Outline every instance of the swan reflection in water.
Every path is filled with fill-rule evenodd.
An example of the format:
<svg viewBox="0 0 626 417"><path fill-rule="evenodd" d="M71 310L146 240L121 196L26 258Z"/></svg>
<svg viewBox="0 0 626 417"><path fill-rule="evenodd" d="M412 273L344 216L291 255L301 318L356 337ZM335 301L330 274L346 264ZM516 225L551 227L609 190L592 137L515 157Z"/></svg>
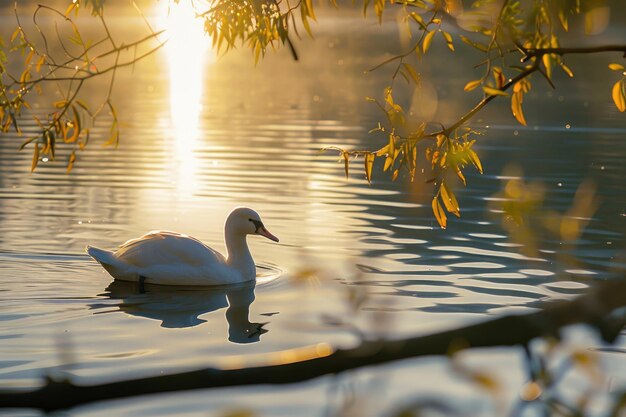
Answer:
<svg viewBox="0 0 626 417"><path fill-rule="evenodd" d="M228 323L228 340L235 343L253 343L260 341L260 336L269 330L262 328L266 323L255 323L249 321L249 313L250 307L255 298L254 290L256 285L255 281L228 287L198 288L164 286L145 284L141 286L137 283L117 281L111 283L101 295L111 299L121 301L117 306L119 310L130 315L161 321L161 326L165 328L182 328L193 327L205 322L200 316L206 313L226 308L225 316ZM110 305L97 305L92 308L112 307Z"/></svg>

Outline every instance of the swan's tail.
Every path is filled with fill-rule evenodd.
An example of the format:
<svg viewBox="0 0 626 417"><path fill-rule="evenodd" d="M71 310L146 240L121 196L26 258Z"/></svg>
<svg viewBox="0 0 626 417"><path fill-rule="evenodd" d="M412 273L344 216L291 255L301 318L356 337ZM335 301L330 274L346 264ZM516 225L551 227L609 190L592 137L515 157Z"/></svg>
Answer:
<svg viewBox="0 0 626 417"><path fill-rule="evenodd" d="M90 246L86 246L86 250L89 255L103 266L106 271L115 278L123 279L130 273L129 269L130 265L116 258L113 252Z"/></svg>

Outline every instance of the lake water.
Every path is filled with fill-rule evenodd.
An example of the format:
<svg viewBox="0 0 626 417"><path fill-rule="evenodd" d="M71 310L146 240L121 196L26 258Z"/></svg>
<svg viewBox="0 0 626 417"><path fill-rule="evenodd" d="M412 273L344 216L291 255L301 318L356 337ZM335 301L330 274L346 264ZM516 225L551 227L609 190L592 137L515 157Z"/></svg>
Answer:
<svg viewBox="0 0 626 417"><path fill-rule="evenodd" d="M471 125L486 132L476 147L485 167L484 176L467 169L468 188L457 190L463 217L450 219L447 231L438 228L430 210L431 187L402 178L392 183L377 161L371 186L365 181L360 160L354 163L348 181L336 154L318 152L322 146L340 145L353 149L378 149L385 139L368 132L382 116L364 96L380 96L389 79L389 69L366 74L362 72L386 57L385 48L396 43L396 27L390 22L382 30L372 21L346 15L317 24L316 39L297 42L302 60L294 62L285 50L270 54L255 68L249 51L238 51L202 64L180 58L177 66L165 52L120 75L114 98L123 126L119 149L99 146L106 140L107 122L97 123L89 148L80 153L72 174L65 174L66 153L29 174L31 153L15 151L23 139L8 133L0 141L0 387L31 388L41 384L43 375L71 375L75 381L87 384L230 363L236 358L244 363L262 362L264 354L323 343L338 347L356 346L362 338L399 338L438 331L507 314L529 312L549 302L584 292L594 281L613 277L624 270L626 120L611 103L606 56L570 60L573 71L584 75L585 83L559 78L554 92L538 77L526 104L527 128L517 125L504 104L486 109ZM501 382L498 400L458 376L445 359L429 358L407 361L286 387L257 387L194 392L96 404L69 411L71 416L223 415L232 410L253 410L261 416L388 415L402 405L436 397L472 415L504 415L526 378L521 349L492 349L463 355L468 366L484 370ZM111 249L154 228L188 233L223 252L223 222L230 209L241 204L255 208L281 243L253 237L248 241L262 276L256 286L197 290L150 287L143 294L133 285L118 285L83 251L87 244ZM493 207L494 195L502 189L504 168L513 162L522 169L527 181L541 181L546 189L544 210L565 213L583 179L594 179L601 204L575 247L544 231L537 236L538 255L530 257L509 237ZM450 63L453 56L438 42L421 68L426 92L412 101L416 113L449 122L472 106L477 97L461 91L464 84L478 75ZM597 352L605 373L597 392L599 398L626 388L626 340L623 333L615 348ZM571 331L572 345L595 351L602 343L582 327ZM203 87L174 85L183 98L170 93L170 72L180 81L201 79ZM88 91L97 98L106 87L98 83ZM563 254L574 255L579 264L566 264ZM582 382L575 378L568 389L574 393ZM193 65L203 65L200 73L186 72Z"/></svg>

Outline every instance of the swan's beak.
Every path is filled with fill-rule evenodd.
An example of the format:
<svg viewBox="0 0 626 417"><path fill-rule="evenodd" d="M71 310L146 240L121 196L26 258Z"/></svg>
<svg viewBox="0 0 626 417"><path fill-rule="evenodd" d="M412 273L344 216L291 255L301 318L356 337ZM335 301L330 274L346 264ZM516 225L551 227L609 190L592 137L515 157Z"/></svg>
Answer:
<svg viewBox="0 0 626 417"><path fill-rule="evenodd" d="M279 242L279 238L274 235L268 231L265 227L261 227L257 232L259 234L275 242Z"/></svg>

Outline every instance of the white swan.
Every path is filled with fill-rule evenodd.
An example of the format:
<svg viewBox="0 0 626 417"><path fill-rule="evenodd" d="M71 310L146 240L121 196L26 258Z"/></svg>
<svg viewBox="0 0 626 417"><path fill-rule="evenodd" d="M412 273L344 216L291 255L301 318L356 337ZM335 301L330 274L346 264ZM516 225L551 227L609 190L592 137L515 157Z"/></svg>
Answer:
<svg viewBox="0 0 626 417"><path fill-rule="evenodd" d="M153 231L139 238L127 241L115 252L87 246L87 253L102 265L116 280L166 285L221 285L239 283L256 279L256 268L246 242L246 236L250 234L258 234L278 243L279 239L268 231L263 224L258 213L249 208L241 207L233 210L225 221L225 242L228 254L227 258L193 237L173 232L163 231Z"/></svg>

